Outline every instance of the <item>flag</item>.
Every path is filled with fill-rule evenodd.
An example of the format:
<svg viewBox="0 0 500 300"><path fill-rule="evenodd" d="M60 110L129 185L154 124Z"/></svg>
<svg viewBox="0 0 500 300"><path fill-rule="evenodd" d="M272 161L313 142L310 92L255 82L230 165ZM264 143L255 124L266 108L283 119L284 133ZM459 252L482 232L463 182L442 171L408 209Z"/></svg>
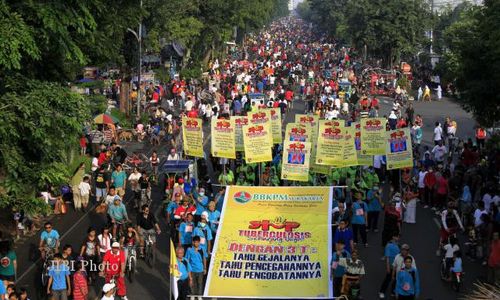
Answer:
<svg viewBox="0 0 500 300"><path fill-rule="evenodd" d="M177 283L179 279L180 275L179 269L177 261L175 247L171 239L170 240L170 286L171 294L173 295L174 299L177 299L179 294L178 289Z"/></svg>

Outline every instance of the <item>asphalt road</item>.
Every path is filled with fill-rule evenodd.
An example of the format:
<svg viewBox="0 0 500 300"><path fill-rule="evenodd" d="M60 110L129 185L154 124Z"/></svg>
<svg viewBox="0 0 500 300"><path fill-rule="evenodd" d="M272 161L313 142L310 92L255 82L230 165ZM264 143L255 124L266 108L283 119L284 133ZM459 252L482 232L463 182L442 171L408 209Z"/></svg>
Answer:
<svg viewBox="0 0 500 300"><path fill-rule="evenodd" d="M458 295L454 292L448 284L441 281L439 275L439 268L440 258L435 256L438 238L438 229L437 220L432 211L424 209L419 206L417 213L417 224L404 224L401 240L402 243L408 243L411 247L411 253L415 258L420 272L422 291L421 299L434 299L438 300L457 299ZM168 238L166 227L162 219L161 224L163 233L157 238L157 263L152 269L139 259L138 266L138 272L135 282L127 284L129 299L168 299L169 290L168 269ZM449 115L458 122L458 136L463 137L473 135L474 120L457 105L446 100L440 102L424 103L419 102L414 104L416 113L424 116L424 142L430 143L432 138L433 123ZM383 279L384 273L384 264L380 259L383 253L381 246L381 238L380 233L370 233L368 237L369 248L360 248L361 257L365 264L367 274L362 281L362 294L365 299L377 299L378 290ZM63 237L62 244L72 244L76 249L80 246L86 234L87 229L91 226L101 229L105 221L103 216L90 212L85 214L71 210L66 215L53 218L54 228L58 230ZM38 242L39 233L32 238L17 245L16 250L18 255L19 273L18 286L23 286L28 288L31 299L42 299L39 295L42 291L38 291L40 271L35 262L30 259L32 253ZM465 257L464 266L467 274L463 290L469 290L473 282L485 274L485 268L480 266L479 262L472 262ZM161 213L162 192L158 187L153 189L153 209L159 217ZM294 113L304 113L304 104L299 100L294 104L294 108L287 116L285 122L293 122ZM152 149L148 144L128 144L127 149L130 153L135 149L145 153L151 153ZM390 109L392 100L388 98L382 98L380 115L386 114ZM216 176L209 162L208 171L214 182ZM164 146L158 148L160 155L167 153L168 149ZM208 154L210 143L205 143L205 150ZM205 139L209 138L208 128L205 128ZM98 282L95 287L99 290L103 283Z"/></svg>

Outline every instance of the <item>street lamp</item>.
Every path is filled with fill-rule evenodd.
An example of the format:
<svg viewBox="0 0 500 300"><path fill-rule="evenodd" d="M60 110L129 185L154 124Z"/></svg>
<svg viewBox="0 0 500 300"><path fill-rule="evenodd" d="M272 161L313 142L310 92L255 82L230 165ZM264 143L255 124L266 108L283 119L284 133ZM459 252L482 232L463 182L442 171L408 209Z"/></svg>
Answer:
<svg viewBox="0 0 500 300"><path fill-rule="evenodd" d="M139 23L139 26L138 33L130 28L127 28L127 31L131 32L135 37L137 40L139 47L139 57L138 76L138 85L137 106L137 118L139 121L141 106L140 108L142 98L141 95L141 84L142 62L142 18ZM142 0L140 1L140 5L142 11Z"/></svg>

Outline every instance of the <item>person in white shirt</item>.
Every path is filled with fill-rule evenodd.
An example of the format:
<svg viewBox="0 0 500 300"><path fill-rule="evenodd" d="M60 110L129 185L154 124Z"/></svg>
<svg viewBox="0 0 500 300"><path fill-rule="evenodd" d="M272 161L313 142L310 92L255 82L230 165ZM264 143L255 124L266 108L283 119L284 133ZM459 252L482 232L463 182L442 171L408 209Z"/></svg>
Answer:
<svg viewBox="0 0 500 300"><path fill-rule="evenodd" d="M425 194L425 186L424 179L427 172L424 166L421 166L421 168L418 174L418 186L420 199L424 204L424 208L428 208L428 204L426 203Z"/></svg>
<svg viewBox="0 0 500 300"><path fill-rule="evenodd" d="M84 210L86 209L89 202L91 187L89 183L89 179L90 180L88 176L84 176L83 181L79 184L78 188L80 192L81 198L80 196L81 203L74 203L75 205L75 210L79 209L83 207L83 211Z"/></svg>
<svg viewBox="0 0 500 300"><path fill-rule="evenodd" d="M482 222L481 217L483 214L487 214L487 211L486 211L484 202L481 200L480 202L479 200L477 204L478 206L474 212L473 217L474 215L474 224L476 228L483 224L483 220Z"/></svg>
<svg viewBox="0 0 500 300"><path fill-rule="evenodd" d="M186 101L185 106L184 104L186 111L190 112L188 111L191 111L194 105L193 100L192 102L191 98L188 98L188 101Z"/></svg>
<svg viewBox="0 0 500 300"><path fill-rule="evenodd" d="M91 171L94 172L98 169L99 165L98 163L98 159L99 153L96 153L92 159L92 162Z"/></svg>
<svg viewBox="0 0 500 300"><path fill-rule="evenodd" d="M442 141L442 137L443 131L439 122L437 122L435 123L434 136L434 141L435 145L438 145L439 142Z"/></svg>
<svg viewBox="0 0 500 300"><path fill-rule="evenodd" d="M432 153L434 157L434 160L438 163L443 163L445 159L445 154L446 156L447 150L445 146L444 147L442 140L440 140L437 145L433 148Z"/></svg>
<svg viewBox="0 0 500 300"><path fill-rule="evenodd" d="M173 147L170 151L170 153L167 157L167 160L179 160L180 158L179 154L178 154L174 148Z"/></svg>

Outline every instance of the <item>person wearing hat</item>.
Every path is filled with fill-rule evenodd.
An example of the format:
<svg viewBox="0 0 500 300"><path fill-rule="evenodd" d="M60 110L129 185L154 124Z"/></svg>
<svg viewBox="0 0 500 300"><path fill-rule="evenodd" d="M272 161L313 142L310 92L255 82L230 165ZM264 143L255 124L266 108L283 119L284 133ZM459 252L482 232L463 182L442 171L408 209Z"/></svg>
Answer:
<svg viewBox="0 0 500 300"><path fill-rule="evenodd" d="M111 283L106 283L103 287L102 292L103 290L103 295L101 299L102 300L114 300L115 298L114 296L115 292L115 288L116 288L115 284Z"/></svg>
<svg viewBox="0 0 500 300"><path fill-rule="evenodd" d="M208 225L208 213L204 213L206 214L202 214L201 219L197 226L198 227L195 227L192 235L194 239L195 235L200 237L200 246L204 249L206 253L210 254L211 252L211 242L213 239L212 233Z"/></svg>
<svg viewBox="0 0 500 300"><path fill-rule="evenodd" d="M126 295L126 288L124 276L126 260L125 252L120 249L120 243L116 242L113 242L111 250L106 253L103 258L101 270L104 270L105 280L106 283L110 283L111 280L114 279L116 283L117 290L116 294L124 300L128 299Z"/></svg>

